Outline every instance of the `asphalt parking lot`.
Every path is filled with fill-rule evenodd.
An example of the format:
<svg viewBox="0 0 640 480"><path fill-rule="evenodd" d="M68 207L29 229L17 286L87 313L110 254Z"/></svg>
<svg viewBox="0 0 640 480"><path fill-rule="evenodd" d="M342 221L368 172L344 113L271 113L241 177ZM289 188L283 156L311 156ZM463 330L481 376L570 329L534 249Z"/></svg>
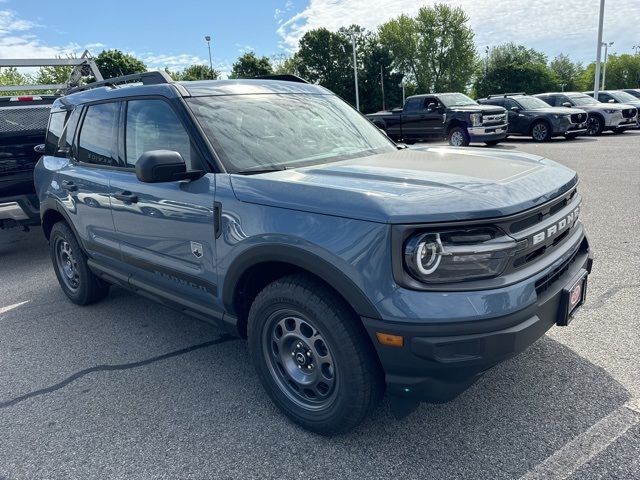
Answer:
<svg viewBox="0 0 640 480"><path fill-rule="evenodd" d="M587 302L568 328L554 328L525 353L493 369L476 385L452 402L442 405L422 405L409 418L395 420L384 402L368 421L349 435L325 439L303 431L286 420L267 399L248 360L245 342L225 336L221 331L115 287L105 301L89 307L76 307L64 297L51 268L46 241L40 231L0 231L0 479L269 478L465 478L469 479L536 478L601 478L640 479L640 317L638 310L640 280L640 130L623 134L537 144L525 139L509 140L495 148L514 149L544 155L579 171L584 202L581 217L587 228L595 253L594 271L590 279Z"/></svg>

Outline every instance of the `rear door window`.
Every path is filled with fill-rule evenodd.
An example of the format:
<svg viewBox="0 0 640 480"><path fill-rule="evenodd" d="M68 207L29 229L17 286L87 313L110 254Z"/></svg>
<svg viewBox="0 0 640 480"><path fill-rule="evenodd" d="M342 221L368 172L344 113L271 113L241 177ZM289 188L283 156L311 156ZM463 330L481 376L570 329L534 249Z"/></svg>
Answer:
<svg viewBox="0 0 640 480"><path fill-rule="evenodd" d="M106 166L118 166L116 151L119 113L119 103L104 103L89 106L85 115L79 135L78 144L77 160L84 163Z"/></svg>

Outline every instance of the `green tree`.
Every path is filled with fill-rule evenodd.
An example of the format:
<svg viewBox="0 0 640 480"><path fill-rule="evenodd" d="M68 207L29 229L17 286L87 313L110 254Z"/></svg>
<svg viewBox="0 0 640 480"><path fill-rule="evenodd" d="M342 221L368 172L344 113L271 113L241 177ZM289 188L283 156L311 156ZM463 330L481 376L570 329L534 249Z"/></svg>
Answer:
<svg viewBox="0 0 640 480"><path fill-rule="evenodd" d="M359 71L359 82L361 111L369 113L402 105L402 82L404 75L393 68L393 59L389 51L381 45L376 34L369 33L365 37L364 46L359 50L358 54L361 59L361 67ZM384 85L384 100L382 89Z"/></svg>
<svg viewBox="0 0 640 480"><path fill-rule="evenodd" d="M96 64L100 72L105 79L126 75L145 72L147 69L144 63L140 60L131 55L122 52L118 50L104 50L95 59Z"/></svg>
<svg viewBox="0 0 640 480"><path fill-rule="evenodd" d="M461 7L449 7L445 4L437 4L432 7L422 7L415 18L402 15L380 26L379 31L380 43L391 53L395 69L404 74L416 85L419 91L424 92L465 91L473 75L476 62L476 55L473 30L468 26L469 18Z"/></svg>
<svg viewBox="0 0 640 480"><path fill-rule="evenodd" d="M231 75L228 77L233 79L242 78L252 78L260 76L273 74L273 68L270 59L267 57L257 57L254 52L245 52L233 65Z"/></svg>
<svg viewBox="0 0 640 480"><path fill-rule="evenodd" d="M605 89L640 88L640 54L630 55L632 54L620 54L622 55L609 54L607 61L605 83ZM581 78L581 88L584 90L593 90L595 74L595 63L591 63L585 70Z"/></svg>
<svg viewBox="0 0 640 480"><path fill-rule="evenodd" d="M351 50L351 43L345 35L330 31L324 28L319 28L307 32L299 41L299 48L288 66L295 68L294 73L311 82L319 84L327 88L351 103L355 104Z"/></svg>
<svg viewBox="0 0 640 480"><path fill-rule="evenodd" d="M552 71L547 64L546 56L541 52L511 43L507 43L491 49L488 60L485 67L486 71L478 74L474 87L475 92L478 97L483 97L490 94L509 92L515 92L538 93L556 89L556 81Z"/></svg>
<svg viewBox="0 0 640 480"><path fill-rule="evenodd" d="M550 69L556 80L558 89L563 89L566 91L572 91L579 88L580 80L584 69L580 63L575 63L566 55L560 54L551 61L549 65Z"/></svg>
<svg viewBox="0 0 640 480"><path fill-rule="evenodd" d="M21 73L14 67L9 67L5 68L0 68L0 86L26 85L32 83L33 83L33 79L30 75ZM23 91L13 91L11 92L0 92L0 95L20 95L29 94L29 92Z"/></svg>
<svg viewBox="0 0 640 480"><path fill-rule="evenodd" d="M220 76L219 72L214 69L211 69L209 66L200 64L195 64L186 67L180 72L175 72L174 75L176 76L175 80L191 81L198 80L217 80Z"/></svg>

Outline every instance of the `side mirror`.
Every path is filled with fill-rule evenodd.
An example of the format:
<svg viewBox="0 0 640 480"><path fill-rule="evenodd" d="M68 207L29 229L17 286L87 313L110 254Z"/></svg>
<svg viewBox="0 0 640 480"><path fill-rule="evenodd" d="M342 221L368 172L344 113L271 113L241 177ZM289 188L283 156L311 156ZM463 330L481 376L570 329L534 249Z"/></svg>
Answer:
<svg viewBox="0 0 640 480"><path fill-rule="evenodd" d="M510 111L517 112L521 111L520 110L520 108L516 106L514 106L510 108Z"/></svg>
<svg viewBox="0 0 640 480"><path fill-rule="evenodd" d="M426 110L429 112L434 112L436 110L437 106L435 103L429 103L427 106Z"/></svg>
<svg viewBox="0 0 640 480"><path fill-rule="evenodd" d="M43 144L39 144L35 146L34 147L33 149L35 153L40 154L44 154L45 150L45 145Z"/></svg>
<svg viewBox="0 0 640 480"><path fill-rule="evenodd" d="M185 162L180 153L168 150L151 150L143 153L139 158L135 167L137 177L141 182L150 183L172 182L173 181L197 179L203 175L203 171L187 171Z"/></svg>
<svg viewBox="0 0 640 480"><path fill-rule="evenodd" d="M609 98L608 103L616 103L614 99L610 99Z"/></svg>
<svg viewBox="0 0 640 480"><path fill-rule="evenodd" d="M568 108L572 107L572 104L570 102L564 102L563 101L562 106L566 107L570 107Z"/></svg>

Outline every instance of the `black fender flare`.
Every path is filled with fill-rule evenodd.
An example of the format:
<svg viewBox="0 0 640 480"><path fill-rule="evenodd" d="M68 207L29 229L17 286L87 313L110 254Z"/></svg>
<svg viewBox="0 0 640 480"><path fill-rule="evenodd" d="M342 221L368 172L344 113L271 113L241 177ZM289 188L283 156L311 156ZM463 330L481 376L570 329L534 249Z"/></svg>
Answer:
<svg viewBox="0 0 640 480"><path fill-rule="evenodd" d="M373 303L363 292L346 274L329 262L317 255L299 247L279 244L264 244L251 247L238 256L230 265L225 275L222 292L222 300L226 311L235 315L234 298L237 285L244 274L252 267L258 264L268 262L279 262L289 264L305 270L321 279L341 294L358 315L372 318L381 319L380 315Z"/></svg>
<svg viewBox="0 0 640 480"><path fill-rule="evenodd" d="M86 249L74 225L65 209L57 199L49 197L40 202L40 215L43 232L46 238L49 239L49 234L45 230L47 226L44 221L47 213L52 211L62 216L73 232L80 246L86 251Z"/></svg>

